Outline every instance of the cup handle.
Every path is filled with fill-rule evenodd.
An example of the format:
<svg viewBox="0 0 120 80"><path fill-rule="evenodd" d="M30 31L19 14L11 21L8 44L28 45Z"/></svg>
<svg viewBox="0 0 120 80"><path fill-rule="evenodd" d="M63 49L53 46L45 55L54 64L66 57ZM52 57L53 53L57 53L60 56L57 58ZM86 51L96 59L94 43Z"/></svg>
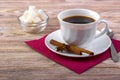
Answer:
<svg viewBox="0 0 120 80"><path fill-rule="evenodd" d="M106 24L105 25L105 28L98 34L94 37L97 38L103 35L109 31L109 29L108 24L106 20L100 20L97 25L97 26L102 23Z"/></svg>

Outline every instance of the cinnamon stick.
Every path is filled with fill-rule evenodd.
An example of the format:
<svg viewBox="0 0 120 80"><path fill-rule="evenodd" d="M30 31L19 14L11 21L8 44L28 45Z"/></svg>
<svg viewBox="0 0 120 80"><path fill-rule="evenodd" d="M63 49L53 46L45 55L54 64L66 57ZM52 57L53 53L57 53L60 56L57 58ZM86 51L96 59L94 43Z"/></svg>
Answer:
<svg viewBox="0 0 120 80"><path fill-rule="evenodd" d="M83 48L78 47L73 45L69 45L62 43L59 42L55 40L51 39L50 42L50 44L54 45L55 47L56 45L57 51L63 51L63 50L77 54L82 55L82 52L86 53L90 55L94 55L94 53L90 51Z"/></svg>

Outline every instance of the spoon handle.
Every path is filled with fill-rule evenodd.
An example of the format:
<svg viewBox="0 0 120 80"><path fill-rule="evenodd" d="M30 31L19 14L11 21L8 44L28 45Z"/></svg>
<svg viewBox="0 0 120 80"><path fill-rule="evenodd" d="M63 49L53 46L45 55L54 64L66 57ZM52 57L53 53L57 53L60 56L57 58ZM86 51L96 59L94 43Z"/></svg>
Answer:
<svg viewBox="0 0 120 80"><path fill-rule="evenodd" d="M119 60L119 56L118 58L117 52L112 42L110 47L111 53L111 57L114 62L118 62Z"/></svg>

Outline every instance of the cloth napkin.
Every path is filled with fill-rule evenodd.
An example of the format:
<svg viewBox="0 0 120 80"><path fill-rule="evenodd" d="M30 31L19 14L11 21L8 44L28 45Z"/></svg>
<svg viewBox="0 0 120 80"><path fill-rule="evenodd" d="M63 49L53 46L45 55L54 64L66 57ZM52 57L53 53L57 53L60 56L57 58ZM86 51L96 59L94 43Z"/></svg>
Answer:
<svg viewBox="0 0 120 80"><path fill-rule="evenodd" d="M85 58L72 58L59 55L51 51L46 47L45 42L44 44L45 38L47 36L45 36L41 38L36 40L26 41L24 42L33 49L40 53L41 54L58 63L77 73L79 74L82 73L87 70L94 66L110 57L110 49L109 49L103 53L99 55L93 57ZM112 41L118 53L120 50L120 41L112 39Z"/></svg>

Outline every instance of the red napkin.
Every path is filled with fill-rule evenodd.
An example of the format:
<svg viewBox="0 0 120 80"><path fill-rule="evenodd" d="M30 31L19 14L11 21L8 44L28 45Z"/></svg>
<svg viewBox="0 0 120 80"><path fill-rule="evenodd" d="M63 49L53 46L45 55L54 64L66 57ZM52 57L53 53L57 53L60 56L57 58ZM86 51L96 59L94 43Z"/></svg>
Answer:
<svg viewBox="0 0 120 80"><path fill-rule="evenodd" d="M45 45L44 41L46 36L42 37L41 39L28 41L25 42L26 44L41 54L58 63L74 71L75 72L80 74L81 73L85 71L94 66L110 57L110 52L109 52L110 50L109 49L103 53L99 55L93 57L85 58L72 58L59 55L49 50ZM117 52L120 51L120 41L112 39L112 41L114 45L117 50Z"/></svg>

